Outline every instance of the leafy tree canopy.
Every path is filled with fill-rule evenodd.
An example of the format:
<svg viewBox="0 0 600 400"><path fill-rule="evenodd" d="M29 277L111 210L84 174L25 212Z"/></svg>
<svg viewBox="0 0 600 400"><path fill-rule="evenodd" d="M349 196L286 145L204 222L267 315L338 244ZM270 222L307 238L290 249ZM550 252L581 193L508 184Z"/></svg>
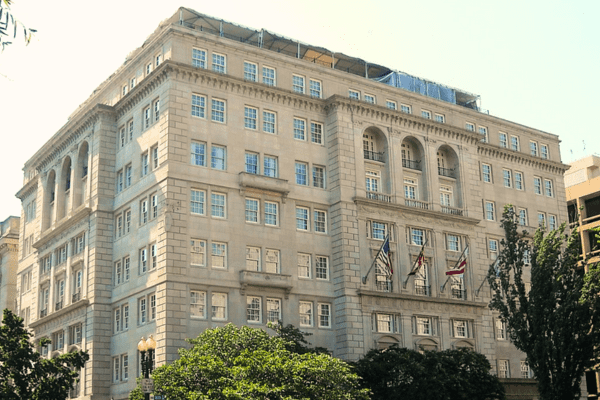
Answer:
<svg viewBox="0 0 600 400"><path fill-rule="evenodd" d="M497 377L490 373L491 365L485 356L467 349L448 350L442 351L427 351L423 353L395 345L383 350L372 349L363 358L356 363L356 371L362 379L362 386L371 390L373 394L372 400L465 400L504 399L504 390Z"/></svg>
<svg viewBox="0 0 600 400"><path fill-rule="evenodd" d="M342 361L322 353L301 350L302 353L293 351L305 337L292 334L298 341L291 340L283 336L270 336L264 330L247 327L239 327L229 324L224 327L206 330L195 339L188 340L193 346L189 349L180 349L178 359L172 363L157 368L152 374L155 385L155 394L165 395L169 400L242 399L280 400L313 399L368 399L368 390L358 388L358 378L351 370L349 365ZM130 394L130 399L141 399L142 395L138 387Z"/></svg>
<svg viewBox="0 0 600 400"><path fill-rule="evenodd" d="M66 399L71 388L78 378L79 371L85 364L89 357L86 352L74 352L63 354L51 359L42 358L40 354L35 350L31 340L31 335L24 327L22 319L16 316L9 310L5 308L3 323L0 327L0 398L6 400L49 400ZM47 343L51 342L46 339Z"/></svg>
<svg viewBox="0 0 600 400"><path fill-rule="evenodd" d="M579 398L581 380L585 370L594 366L600 351L600 301L598 279L600 275L597 265L588 265L590 273L584 275L585 262L580 260L581 242L576 228L567 237L564 224L558 229L547 233L544 229L539 229L535 234L532 241L527 240L527 232L518 233L512 206L506 206L501 223L505 233L497 266L490 268L488 279L493 295L489 307L499 312L501 318L506 324L510 338L517 348L526 353L528 362L538 381L538 391L542 400L566 400ZM524 282L530 265L530 291Z"/></svg>

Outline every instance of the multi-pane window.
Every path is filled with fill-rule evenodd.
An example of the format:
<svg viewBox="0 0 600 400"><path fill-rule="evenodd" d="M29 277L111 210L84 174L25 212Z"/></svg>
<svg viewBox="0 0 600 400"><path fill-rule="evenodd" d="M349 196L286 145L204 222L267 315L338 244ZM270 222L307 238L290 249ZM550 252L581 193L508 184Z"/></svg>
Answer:
<svg viewBox="0 0 600 400"><path fill-rule="evenodd" d="M278 222L278 203L272 202L265 202L264 204L265 216L265 225L277 226Z"/></svg>
<svg viewBox="0 0 600 400"><path fill-rule="evenodd" d="M511 140L510 138L511 144L511 150L515 151L519 151L520 146L519 145L519 138L516 136L511 136Z"/></svg>
<svg viewBox="0 0 600 400"><path fill-rule="evenodd" d="M300 326L309 327L313 326L313 302L301 301L299 303L299 308Z"/></svg>
<svg viewBox="0 0 600 400"><path fill-rule="evenodd" d="M226 217L226 195L224 194L212 192L211 195L211 217L224 218Z"/></svg>
<svg viewBox="0 0 600 400"><path fill-rule="evenodd" d="M542 144L540 146L541 153L541 157L544 159L548 159L549 157L548 145Z"/></svg>
<svg viewBox="0 0 600 400"><path fill-rule="evenodd" d="M365 94L364 97L364 101L371 104L375 104L375 96L369 94Z"/></svg>
<svg viewBox="0 0 600 400"><path fill-rule="evenodd" d="M451 186L447 186L441 185L440 188L440 204L443 206L451 207L453 204L452 188Z"/></svg>
<svg viewBox="0 0 600 400"><path fill-rule="evenodd" d="M206 165L206 144L204 143L197 142L191 141L191 165L204 166Z"/></svg>
<svg viewBox="0 0 600 400"><path fill-rule="evenodd" d="M226 258L226 244L222 243L212 242L211 245L211 266L214 268L218 268L222 269L227 267Z"/></svg>
<svg viewBox="0 0 600 400"><path fill-rule="evenodd" d="M216 320L225 320L227 317L227 293L212 293L211 303L212 318Z"/></svg>
<svg viewBox="0 0 600 400"><path fill-rule="evenodd" d="M293 75L292 80L292 88L294 92L300 93L304 93L305 89L305 78L301 76L295 75Z"/></svg>
<svg viewBox="0 0 600 400"><path fill-rule="evenodd" d="M512 187L512 175L510 170L503 169L503 175L504 185L505 187L510 188Z"/></svg>
<svg viewBox="0 0 600 400"><path fill-rule="evenodd" d="M148 205L148 201L149 200L145 199L140 202L140 224L144 224L148 222L149 218Z"/></svg>
<svg viewBox="0 0 600 400"><path fill-rule="evenodd" d="M206 195L205 191L192 189L190 196L190 210L192 214L205 215L205 195Z"/></svg>
<svg viewBox="0 0 600 400"><path fill-rule="evenodd" d="M542 194L542 182L541 178L537 177L535 177L533 178L534 186L534 193L540 195Z"/></svg>
<svg viewBox="0 0 600 400"><path fill-rule="evenodd" d="M116 193L119 193L123 191L124 179L124 175L123 170L119 170L117 173L116 184Z"/></svg>
<svg viewBox="0 0 600 400"><path fill-rule="evenodd" d="M271 86L275 86L276 82L276 76L275 69L268 67L263 66L262 69L262 82L267 85Z"/></svg>
<svg viewBox="0 0 600 400"><path fill-rule="evenodd" d="M540 213L542 212L538 213L538 226L541 227L545 227L546 225L546 217L545 213Z"/></svg>
<svg viewBox="0 0 600 400"><path fill-rule="evenodd" d="M522 360L520 363L521 378L525 379L529 379L533 377L533 375L529 365L527 362Z"/></svg>
<svg viewBox="0 0 600 400"><path fill-rule="evenodd" d="M379 171L370 170L366 170L365 173L365 179L366 191L369 192L379 192L380 175Z"/></svg>
<svg viewBox="0 0 600 400"><path fill-rule="evenodd" d="M554 215L550 215L549 213L548 218L548 226L550 230L554 230L557 229L558 225L557 224L557 217Z"/></svg>
<svg viewBox="0 0 600 400"><path fill-rule="evenodd" d="M489 255L490 259L495 261L498 256L498 240L494 239L488 239L488 247Z"/></svg>
<svg viewBox="0 0 600 400"><path fill-rule="evenodd" d="M245 107L244 112L244 124L245 128L256 130L257 128L257 124L258 112L256 108L249 107Z"/></svg>
<svg viewBox="0 0 600 400"><path fill-rule="evenodd" d="M247 198L245 201L245 218L246 222L258 223L259 207L259 200L255 199Z"/></svg>
<svg viewBox="0 0 600 400"><path fill-rule="evenodd" d="M397 110L397 103L393 101L389 100L386 100L386 107L392 110Z"/></svg>
<svg viewBox="0 0 600 400"><path fill-rule="evenodd" d="M431 112L426 110L422 110L421 115L423 118L427 119L431 119Z"/></svg>
<svg viewBox="0 0 600 400"><path fill-rule="evenodd" d="M312 167L313 177L313 186L319 188L324 188L325 186L325 168L320 166L314 166Z"/></svg>
<svg viewBox="0 0 600 400"><path fill-rule="evenodd" d="M308 185L307 168L307 163L297 162L295 164L295 178L296 184L301 185Z"/></svg>
<svg viewBox="0 0 600 400"><path fill-rule="evenodd" d="M132 166L133 165L129 164L125 167L125 171L124 176L125 174L124 183L124 187L126 188L132 185L132 173L133 171Z"/></svg>
<svg viewBox="0 0 600 400"><path fill-rule="evenodd" d="M422 246L424 244L425 238L425 231L421 229L413 228L411 228L410 233L410 238L411 244L416 245Z"/></svg>
<svg viewBox="0 0 600 400"><path fill-rule="evenodd" d="M225 101L216 99L212 99L211 104L211 117L212 121L224 123L225 121Z"/></svg>
<svg viewBox="0 0 600 400"><path fill-rule="evenodd" d="M496 319L496 339L499 340L507 340L507 337L506 322L500 319Z"/></svg>
<svg viewBox="0 0 600 400"><path fill-rule="evenodd" d="M482 141L487 142L485 143L489 142L488 137L488 132L486 127L479 127L478 130L480 135L482 135Z"/></svg>
<svg viewBox="0 0 600 400"><path fill-rule="evenodd" d="M267 320L268 322L277 323L280 319L281 321L281 299L267 298Z"/></svg>
<svg viewBox="0 0 600 400"><path fill-rule="evenodd" d="M141 156L141 175L142 177L146 176L149 172L149 154L148 152L144 152Z"/></svg>
<svg viewBox="0 0 600 400"><path fill-rule="evenodd" d="M256 64L248 62L244 62L244 79L250 81L256 82L257 80L257 68L258 68Z"/></svg>
<svg viewBox="0 0 600 400"><path fill-rule="evenodd" d="M309 230L309 209L304 207L296 207L296 226L298 230L307 231Z"/></svg>
<svg viewBox="0 0 600 400"><path fill-rule="evenodd" d="M530 142L530 154L533 156L538 156L538 146L537 142L531 141Z"/></svg>
<svg viewBox="0 0 600 400"><path fill-rule="evenodd" d="M148 320L147 300L146 297L143 297L138 299L138 324L145 324Z"/></svg>
<svg viewBox="0 0 600 400"><path fill-rule="evenodd" d="M485 201L485 215L486 219L490 221L494 221L495 219L495 206L494 202Z"/></svg>
<svg viewBox="0 0 600 400"><path fill-rule="evenodd" d="M206 97L200 95L192 94L191 111L192 116L201 118L205 118Z"/></svg>
<svg viewBox="0 0 600 400"><path fill-rule="evenodd" d="M331 326L331 304L327 303L318 303L318 313L319 327L322 328L330 328Z"/></svg>
<svg viewBox="0 0 600 400"><path fill-rule="evenodd" d="M117 285L123 283L123 278L122 261L118 261L115 263L115 267L114 284Z"/></svg>
<svg viewBox="0 0 600 400"><path fill-rule="evenodd" d="M482 169L483 181L489 183L493 182L492 181L492 178L491 165L487 164L482 164Z"/></svg>
<svg viewBox="0 0 600 400"><path fill-rule="evenodd" d="M521 172L515 172L515 188L518 190L524 190L523 173Z"/></svg>
<svg viewBox="0 0 600 400"><path fill-rule="evenodd" d="M406 199L412 200L416 200L418 196L417 195L418 193L417 188L417 181L416 179L408 178L404 178L404 194Z"/></svg>
<svg viewBox="0 0 600 400"><path fill-rule="evenodd" d="M501 378L510 378L509 360L498 360L498 377Z"/></svg>
<svg viewBox="0 0 600 400"><path fill-rule="evenodd" d="M204 267L206 264L206 241L198 239L190 239L190 261L191 265Z"/></svg>
<svg viewBox="0 0 600 400"><path fill-rule="evenodd" d="M293 125L294 139L303 140L305 140L306 136L306 121L302 119L294 118Z"/></svg>
<svg viewBox="0 0 600 400"><path fill-rule="evenodd" d="M152 244L151 246L150 244L150 253L149 268L151 269L155 269L157 266L157 246L156 244Z"/></svg>
<svg viewBox="0 0 600 400"><path fill-rule="evenodd" d="M225 73L226 71L226 59L225 55L222 55L217 53L213 53L212 56L212 67L213 71L220 73Z"/></svg>
<svg viewBox="0 0 600 400"><path fill-rule="evenodd" d="M549 197L553 197L553 188L552 181L550 180L544 180L545 194L545 195Z"/></svg>
<svg viewBox="0 0 600 400"><path fill-rule="evenodd" d="M316 280L317 279L328 280L329 278L329 268L328 257L322 256L316 256L315 273Z"/></svg>
<svg viewBox="0 0 600 400"><path fill-rule="evenodd" d="M204 319L206 318L206 292L202 291L195 291L191 290L190 293L190 313L192 317Z"/></svg>
<svg viewBox="0 0 600 400"><path fill-rule="evenodd" d="M156 146L151 147L150 152L152 159L152 168L154 171L154 169L158 168L159 164L158 147L158 145L154 145Z"/></svg>
<svg viewBox="0 0 600 400"><path fill-rule="evenodd" d="M152 111L150 106L149 106L145 108L143 112L143 119L144 129L146 129L150 127L152 120Z"/></svg>
<svg viewBox="0 0 600 400"><path fill-rule="evenodd" d="M226 148L222 146L213 145L211 148L211 168L221 170L226 170Z"/></svg>
<svg viewBox="0 0 600 400"><path fill-rule="evenodd" d="M159 99L155 99L153 103L154 121L155 122L157 122L159 120L160 114L160 101Z"/></svg>
<svg viewBox="0 0 600 400"><path fill-rule="evenodd" d="M324 233L326 233L326 227L327 223L326 218L326 211L314 210L314 228L315 232Z"/></svg>
<svg viewBox="0 0 600 400"><path fill-rule="evenodd" d="M280 274L280 254L279 250L267 249L265 253L265 272L273 274Z"/></svg>
<svg viewBox="0 0 600 400"><path fill-rule="evenodd" d="M192 65L195 67L202 68L206 68L206 62L207 60L206 51L204 50L193 48L192 51Z"/></svg>
<svg viewBox="0 0 600 400"><path fill-rule="evenodd" d="M349 98L352 99L356 100L360 100L360 92L350 89L349 92Z"/></svg>
<svg viewBox="0 0 600 400"><path fill-rule="evenodd" d="M375 316L375 323L376 321L375 327L377 332L382 333L395 333L394 324L394 316L391 314L383 314L377 313Z"/></svg>
<svg viewBox="0 0 600 400"><path fill-rule="evenodd" d="M310 278L311 276L311 256L308 254L298 253L297 257L298 261L298 276L301 278Z"/></svg>
<svg viewBox="0 0 600 400"><path fill-rule="evenodd" d="M276 117L274 112L268 111L263 111L263 131L267 133L272 133L273 135L276 131Z"/></svg>
<svg viewBox="0 0 600 400"><path fill-rule="evenodd" d="M435 322L432 318L428 317L416 317L416 322L417 332L415 332L419 335L427 335L429 336L434 335L434 326L433 326Z"/></svg>
<svg viewBox="0 0 600 400"><path fill-rule="evenodd" d="M246 270L251 271L260 271L260 248L256 247L246 247Z"/></svg>
<svg viewBox="0 0 600 400"><path fill-rule="evenodd" d="M277 178L277 158L273 156L269 156L265 155L264 157L263 164L263 174L266 176L275 178L276 176Z"/></svg>
<svg viewBox="0 0 600 400"><path fill-rule="evenodd" d="M410 105L401 104L401 111L404 113L411 114L412 110Z"/></svg>
<svg viewBox="0 0 600 400"><path fill-rule="evenodd" d="M82 340L82 326L81 322L76 324L69 327L69 345L80 344ZM128 311L128 307L127 305L127 309Z"/></svg>
<svg viewBox="0 0 600 400"><path fill-rule="evenodd" d="M520 209L519 212L518 217L518 221L519 225L523 226L527 226L527 211L524 209Z"/></svg>
<svg viewBox="0 0 600 400"><path fill-rule="evenodd" d="M468 131L474 132L475 130L475 125L472 123L467 122L465 125L465 129Z"/></svg>
<svg viewBox="0 0 600 400"><path fill-rule="evenodd" d="M311 122L311 142L314 143L319 144L323 144L323 126L321 123Z"/></svg>
<svg viewBox="0 0 600 400"><path fill-rule="evenodd" d="M502 132L500 132L499 135L499 141L500 147L505 148L509 147L508 146L508 143L507 134Z"/></svg>
<svg viewBox="0 0 600 400"><path fill-rule="evenodd" d="M459 338L468 338L469 336L469 326L468 321L464 320L454 320L452 321L453 325L453 331L454 337Z"/></svg>
<svg viewBox="0 0 600 400"><path fill-rule="evenodd" d="M253 174L258 174L259 172L258 161L259 163L259 158L258 154L246 152L245 155L245 172Z"/></svg>
<svg viewBox="0 0 600 400"><path fill-rule="evenodd" d="M247 323L261 323L261 297L249 296L247 298Z"/></svg>
<svg viewBox="0 0 600 400"><path fill-rule="evenodd" d="M458 235L451 234L447 234L446 236L447 244L447 250L452 251L459 251L460 245L460 239Z"/></svg>
<svg viewBox="0 0 600 400"><path fill-rule="evenodd" d="M379 222L375 221L371 221L371 237L374 239L380 240L384 240L385 239L386 231L386 224Z"/></svg>
<svg viewBox="0 0 600 400"><path fill-rule="evenodd" d="M434 117L434 121L438 122L439 123L444 123L445 121L445 116L441 114L435 114Z"/></svg>

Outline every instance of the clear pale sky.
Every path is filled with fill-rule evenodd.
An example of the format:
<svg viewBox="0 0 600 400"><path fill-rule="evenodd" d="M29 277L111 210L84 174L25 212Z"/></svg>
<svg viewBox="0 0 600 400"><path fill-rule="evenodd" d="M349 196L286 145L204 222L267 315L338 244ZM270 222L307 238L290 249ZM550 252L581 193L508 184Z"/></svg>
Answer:
<svg viewBox="0 0 600 400"><path fill-rule="evenodd" d="M22 166L67 120L70 114L106 79L121 65L129 52L140 46L162 21L174 14L181 5L209 15L256 29L265 29L300 41L359 58L480 95L482 107L492 115L558 135L561 140L562 161L566 163L593 153L600 153L600 130L594 118L600 109L600 1L448 1L399 1L307 0L300 2L268 1L207 1L131 0L92 2L77 0L14 0L12 12L23 24L39 30L27 48L18 39L0 55L0 183L0 221L11 215L20 215L20 202L14 195L22 187Z"/></svg>

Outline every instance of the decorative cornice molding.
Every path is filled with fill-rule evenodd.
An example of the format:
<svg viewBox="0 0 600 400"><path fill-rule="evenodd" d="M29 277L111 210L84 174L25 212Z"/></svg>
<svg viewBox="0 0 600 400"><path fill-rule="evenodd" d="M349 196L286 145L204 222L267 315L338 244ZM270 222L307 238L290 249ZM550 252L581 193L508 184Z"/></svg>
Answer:
<svg viewBox="0 0 600 400"><path fill-rule="evenodd" d="M32 179L23 186L15 195L18 198L22 201L34 192L37 188L40 175L38 174Z"/></svg>
<svg viewBox="0 0 600 400"><path fill-rule="evenodd" d="M65 232L70 228L74 226L84 218L90 215L91 211L90 207L84 205L77 209L73 215L68 219L59 221L54 228L43 232L40 239L36 242L31 245L38 250L48 243L53 239L58 237L61 234Z"/></svg>
<svg viewBox="0 0 600 400"><path fill-rule="evenodd" d="M51 322L62 316L67 314L81 307L87 306L89 304L89 300L84 298L80 300L65 307L58 311L50 313L48 315L33 322L29 323L28 327L34 329Z"/></svg>
<svg viewBox="0 0 600 400"><path fill-rule="evenodd" d="M356 294L360 297L365 298L381 299L382 298L393 300L408 301L417 303L432 304L450 306L464 308L476 307L477 308L488 308L488 302L478 302L445 298L422 296L397 293L380 292L362 289L358 289ZM421 304L416 307L422 308Z"/></svg>
<svg viewBox="0 0 600 400"><path fill-rule="evenodd" d="M167 80L171 71L168 66L171 61L167 60L160 64L150 75L139 82L127 95L117 102L114 106L116 113L116 119L120 118L128 112L132 110L135 106L141 102L163 83Z"/></svg>
<svg viewBox="0 0 600 400"><path fill-rule="evenodd" d="M570 165L548 160L546 160L526 154L521 152L515 151L485 143L478 143L477 150L478 154L487 158L492 157L512 163L516 163L539 169L540 170L555 174L562 175L571 167Z"/></svg>

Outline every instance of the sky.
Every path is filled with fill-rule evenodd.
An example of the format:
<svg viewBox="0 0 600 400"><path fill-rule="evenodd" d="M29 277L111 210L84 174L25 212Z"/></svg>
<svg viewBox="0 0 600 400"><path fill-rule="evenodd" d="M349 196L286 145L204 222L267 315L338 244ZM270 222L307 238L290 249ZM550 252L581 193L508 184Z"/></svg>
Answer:
<svg viewBox="0 0 600 400"><path fill-rule="evenodd" d="M480 95L482 107L492 115L557 135L561 141L562 162L567 163L591 154L600 154L600 125L592 118L600 108L600 81L597 77L600 68L600 0L556 1L552 0L502 1L431 0L405 1L305 0L301 2L267 1L203 1L139 0L90 2L78 0L14 0L11 10L17 20L37 31L28 47L18 38L0 54L0 217L0 222L10 215L20 215L20 201L14 196L23 184L23 165L59 129L82 102L123 63L127 54L140 46L162 21L175 13L180 6L255 29L264 29L298 40Z"/></svg>

